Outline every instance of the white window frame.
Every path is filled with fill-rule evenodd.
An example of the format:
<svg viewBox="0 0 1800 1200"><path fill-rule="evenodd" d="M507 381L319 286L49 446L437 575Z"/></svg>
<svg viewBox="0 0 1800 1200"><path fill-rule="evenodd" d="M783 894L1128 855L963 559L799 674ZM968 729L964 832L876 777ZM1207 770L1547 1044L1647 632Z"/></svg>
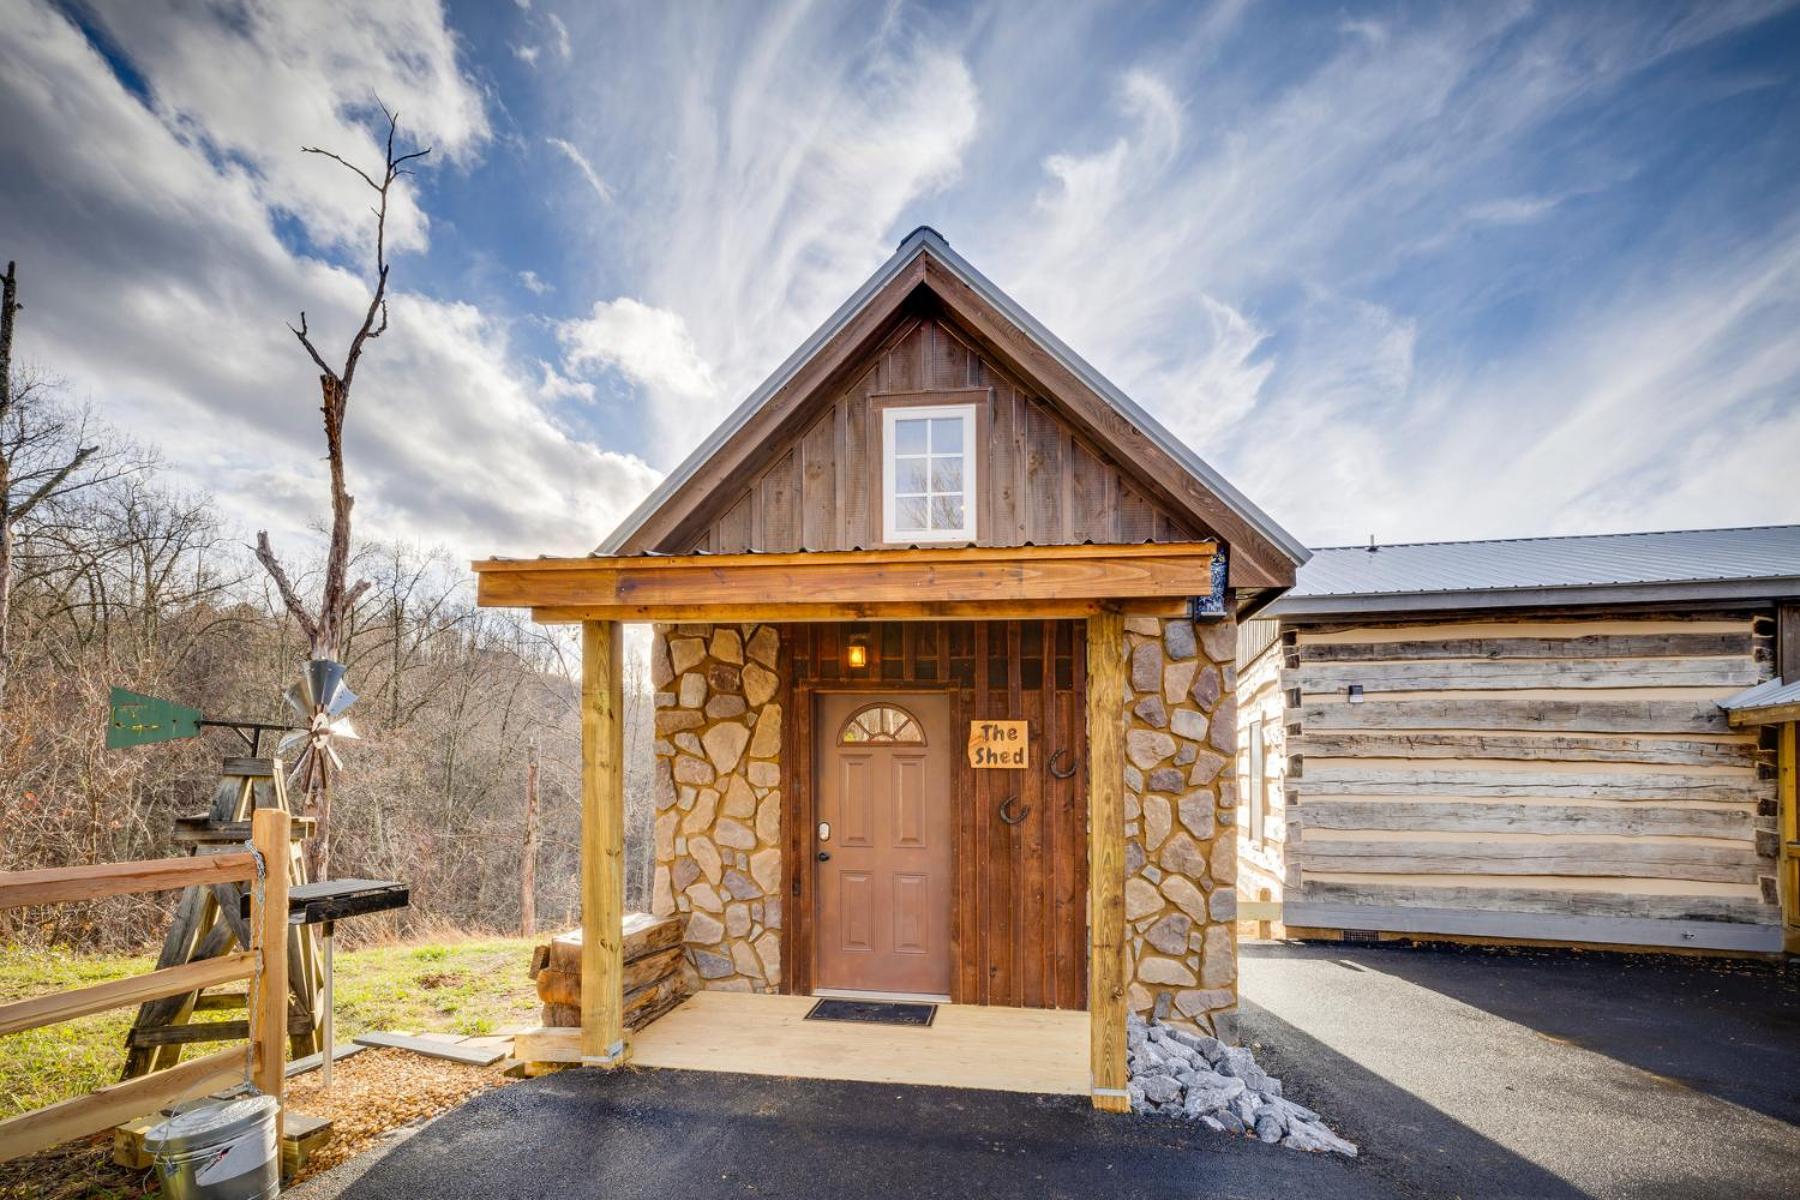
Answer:
<svg viewBox="0 0 1800 1200"><path fill-rule="evenodd" d="M882 410L883 469L882 474L883 540L888 543L975 542L977 535L976 499L978 492L977 404L959 404L942 406L892 405ZM963 424L962 474L963 526L953 530L900 531L896 527L896 422L900 420L953 418L959 418Z"/></svg>

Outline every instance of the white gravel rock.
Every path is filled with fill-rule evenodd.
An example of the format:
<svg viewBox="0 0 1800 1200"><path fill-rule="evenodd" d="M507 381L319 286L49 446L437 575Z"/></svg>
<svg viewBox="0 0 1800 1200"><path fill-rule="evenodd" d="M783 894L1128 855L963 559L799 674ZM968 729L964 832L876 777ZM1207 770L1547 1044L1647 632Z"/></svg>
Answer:
<svg viewBox="0 0 1800 1200"><path fill-rule="evenodd" d="M1316 1112L1283 1097L1281 1081L1266 1074L1247 1048L1228 1046L1216 1039L1131 1016L1126 1044L1131 1077L1128 1090L1134 1112L1194 1120L1215 1131L1253 1137L1263 1142L1311 1152L1334 1152L1356 1158L1359 1148L1332 1132Z"/></svg>

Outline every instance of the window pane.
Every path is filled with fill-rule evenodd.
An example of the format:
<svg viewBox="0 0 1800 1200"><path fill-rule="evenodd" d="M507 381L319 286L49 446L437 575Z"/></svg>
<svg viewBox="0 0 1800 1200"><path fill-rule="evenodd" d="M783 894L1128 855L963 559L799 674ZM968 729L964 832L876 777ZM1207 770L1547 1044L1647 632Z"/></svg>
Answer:
<svg viewBox="0 0 1800 1200"><path fill-rule="evenodd" d="M895 499L895 528L901 531L922 531L926 530L926 501L924 497L906 497Z"/></svg>
<svg viewBox="0 0 1800 1200"><path fill-rule="evenodd" d="M935 457L931 458L931 491L936 492L960 493L963 487L962 474L962 460L961 456L949 457Z"/></svg>
<svg viewBox="0 0 1800 1200"><path fill-rule="evenodd" d="M897 457L894 461L895 473L894 488L895 494L921 494L927 492L927 460L923 458L903 458Z"/></svg>
<svg viewBox="0 0 1800 1200"><path fill-rule="evenodd" d="M932 497L932 528L936 530L951 530L963 528L963 499L961 495L947 496L940 495Z"/></svg>
<svg viewBox="0 0 1800 1200"><path fill-rule="evenodd" d="M922 454L927 452L927 429L930 421L922 419L896 419L894 427L895 447L895 454Z"/></svg>
<svg viewBox="0 0 1800 1200"><path fill-rule="evenodd" d="M953 417L931 419L931 445L933 453L958 452L962 449L963 422L961 418Z"/></svg>

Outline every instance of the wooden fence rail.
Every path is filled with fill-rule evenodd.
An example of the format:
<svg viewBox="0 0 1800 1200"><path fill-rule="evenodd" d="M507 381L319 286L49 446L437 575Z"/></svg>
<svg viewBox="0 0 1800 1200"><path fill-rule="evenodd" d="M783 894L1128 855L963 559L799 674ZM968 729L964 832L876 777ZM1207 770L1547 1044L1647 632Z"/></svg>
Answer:
<svg viewBox="0 0 1800 1200"><path fill-rule="evenodd" d="M247 951L122 979L0 1005L0 1035L62 1022L102 1011L244 978L257 981L250 1003L255 1039L247 1048L224 1050L0 1121L0 1162L29 1155L66 1141L99 1132L180 1101L213 1092L249 1075L259 1090L282 1101L288 982L287 931L287 864L291 817L282 809L268 808L254 812L251 838L256 851L0 874L0 909L85 900L126 893L256 880L256 854L266 865L259 904L251 918L252 945Z"/></svg>

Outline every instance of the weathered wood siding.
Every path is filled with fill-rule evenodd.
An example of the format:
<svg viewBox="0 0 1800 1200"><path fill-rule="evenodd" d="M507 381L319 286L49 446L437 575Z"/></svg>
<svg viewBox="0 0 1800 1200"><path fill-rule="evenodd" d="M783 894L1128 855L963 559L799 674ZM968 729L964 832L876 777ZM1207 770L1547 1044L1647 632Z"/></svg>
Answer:
<svg viewBox="0 0 1800 1200"><path fill-rule="evenodd" d="M939 690L951 693L953 720L959 739L972 719L1021 717L1031 723L1033 760L1027 770L972 770L958 741L954 766L955 868L952 999L959 1003L1078 1009L1086 1006L1087 901L1086 626L1080 621L997 621L795 625L782 627L780 676L788 700L783 782L790 908L785 949L787 989L805 994L812 988L813 871L804 868L814 850L812 696L829 690ZM854 670L843 663L846 638L867 638L868 665ZM1008 824L998 816L1003 802L1016 794L1020 823Z"/></svg>
<svg viewBox="0 0 1800 1200"><path fill-rule="evenodd" d="M1046 401L978 353L942 318L922 316L904 320L852 376L853 382L812 415L800 434L777 443L747 487L722 502L721 515L686 550L718 553L824 551L868 548L882 544L880 410L888 402L977 403L984 406L979 450L978 545L995 546L1202 540L1206 534L1183 523L1152 500L1120 467L1072 430Z"/></svg>
<svg viewBox="0 0 1800 1200"><path fill-rule="evenodd" d="M1236 763L1238 777L1237 830L1239 845L1238 895L1246 901L1283 900L1288 832L1284 790L1288 755L1283 693L1281 689L1282 646L1252 632L1249 636L1240 636L1238 749ZM1277 625L1273 619L1247 622L1244 627ZM1260 743L1261 755L1252 754L1252 739ZM1257 821L1259 798L1263 809ZM1260 764L1260 779L1254 769Z"/></svg>
<svg viewBox="0 0 1800 1200"><path fill-rule="evenodd" d="M1737 949L1776 949L1774 778L1757 733L1731 731L1715 701L1772 675L1773 626L1757 611L1638 615L1626 611L1600 615L1348 625L1289 625L1280 647L1287 741L1285 845L1278 865L1286 880L1285 919L1298 926ZM1362 687L1361 704L1347 699L1352 684Z"/></svg>

